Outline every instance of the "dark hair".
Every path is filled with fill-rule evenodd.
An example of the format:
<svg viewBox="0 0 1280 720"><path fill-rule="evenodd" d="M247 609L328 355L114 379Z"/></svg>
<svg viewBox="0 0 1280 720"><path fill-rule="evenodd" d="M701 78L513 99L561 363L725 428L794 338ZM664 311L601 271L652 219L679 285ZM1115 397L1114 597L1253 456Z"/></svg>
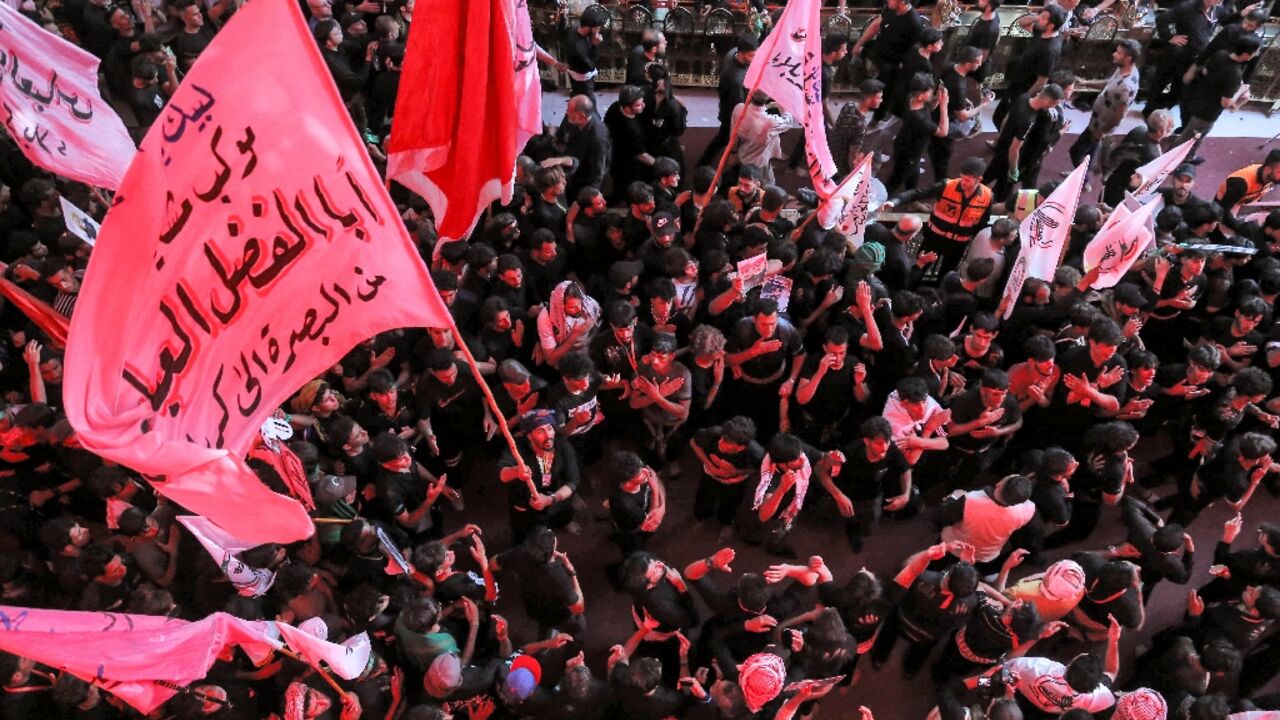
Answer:
<svg viewBox="0 0 1280 720"><path fill-rule="evenodd" d="M919 295L911 291L905 290L901 290L893 293L891 297L892 314L896 317L907 317L923 311L924 307L924 301Z"/></svg>
<svg viewBox="0 0 1280 720"><path fill-rule="evenodd" d="M441 541L430 541L417 546L412 550L412 561L414 566L428 575L432 575L443 565L447 558L448 549Z"/></svg>
<svg viewBox="0 0 1280 720"><path fill-rule="evenodd" d="M973 156L965 159L960 166L960 174L972 177L982 177L985 173L987 165L984 159L980 157ZM972 49L977 51L977 47Z"/></svg>
<svg viewBox="0 0 1280 720"><path fill-rule="evenodd" d="M732 416L721 424L721 435L730 442L737 445L747 445L755 439L756 433L756 426L751 418L744 416Z"/></svg>
<svg viewBox="0 0 1280 720"><path fill-rule="evenodd" d="M1240 669L1243 660L1241 651L1225 638L1218 638L1207 643L1201 654L1201 662L1205 669L1211 672L1231 673Z"/></svg>
<svg viewBox="0 0 1280 720"><path fill-rule="evenodd" d="M1056 347L1052 340L1045 336L1041 335L1033 335L1027 339L1023 347L1028 356L1036 361L1042 362L1056 358Z"/></svg>
<svg viewBox="0 0 1280 720"><path fill-rule="evenodd" d="M629 451L616 451L611 460L611 469L619 483L625 482L629 480L646 467L646 463L636 453Z"/></svg>
<svg viewBox="0 0 1280 720"><path fill-rule="evenodd" d="M1055 30L1060 29L1067 19L1067 12L1058 5L1050 4L1045 6L1044 11L1048 13L1050 22L1052 22Z"/></svg>
<svg viewBox="0 0 1280 720"><path fill-rule="evenodd" d="M661 178L679 174L680 170L680 165L675 159L664 156L660 156L654 159L653 172L655 178Z"/></svg>
<svg viewBox="0 0 1280 720"><path fill-rule="evenodd" d="M1008 475L1000 481L999 500L1004 504L1010 506L1017 505L1029 499L1031 495L1032 483L1028 478L1022 475Z"/></svg>
<svg viewBox="0 0 1280 720"><path fill-rule="evenodd" d="M436 623L441 609L439 603L431 597L415 596L402 611L404 625L410 630L416 633L428 633Z"/></svg>
<svg viewBox="0 0 1280 720"><path fill-rule="evenodd" d="M655 334L650 343L650 352L667 354L674 353L678 347L678 342L674 334L662 332Z"/></svg>
<svg viewBox="0 0 1280 720"><path fill-rule="evenodd" d="M652 187L648 184L642 181L633 181L627 188L626 193L628 203L632 205L643 205L654 201L654 192Z"/></svg>
<svg viewBox="0 0 1280 720"><path fill-rule="evenodd" d="M911 402L923 402L929 397L927 384L923 378L915 376L912 376L901 379L897 384L896 389L900 400Z"/></svg>
<svg viewBox="0 0 1280 720"><path fill-rule="evenodd" d="M367 380L366 390L370 394L386 394L396 387L395 379L391 372L385 369L380 369L372 372Z"/></svg>
<svg viewBox="0 0 1280 720"><path fill-rule="evenodd" d="M75 518L63 516L46 521L39 527L38 536L41 543L50 550L61 551L66 545L71 544L70 532L78 524Z"/></svg>
<svg viewBox="0 0 1280 720"><path fill-rule="evenodd" d="M1038 637L1043 628L1044 624L1037 607L1034 603L1026 602L1012 608L1009 626L1022 644Z"/></svg>
<svg viewBox="0 0 1280 720"><path fill-rule="evenodd" d="M1086 653L1077 656L1069 663L1064 674L1064 679L1075 692L1083 694L1093 691L1102 681L1104 674L1102 662L1094 654Z"/></svg>
<svg viewBox="0 0 1280 720"><path fill-rule="evenodd" d="M567 354L562 358L558 370L563 378L579 379L589 377L595 370L594 364L586 352L576 351Z"/></svg>
<svg viewBox="0 0 1280 720"><path fill-rule="evenodd" d="M549 528L541 525L534 527L526 537L523 543L524 548L535 561L545 564L551 561L556 547L556 536Z"/></svg>
<svg viewBox="0 0 1280 720"><path fill-rule="evenodd" d="M1088 338L1091 342L1119 347L1124 341L1123 332L1117 323L1108 317L1096 317L1089 327Z"/></svg>
<svg viewBox="0 0 1280 720"><path fill-rule="evenodd" d="M1139 434L1131 424L1125 421L1110 421L1095 425L1087 430L1084 437L1084 445L1104 454L1112 454L1127 450L1138 440Z"/></svg>
<svg viewBox="0 0 1280 720"><path fill-rule="evenodd" d="M380 464L393 461L409 451L409 446L407 442L389 430L373 438L369 448L374 460Z"/></svg>
<svg viewBox="0 0 1280 720"><path fill-rule="evenodd" d="M333 31L340 28L339 22L331 18L317 22L312 32L314 38L318 45L323 46L326 42Z"/></svg>
<svg viewBox="0 0 1280 720"><path fill-rule="evenodd" d="M804 443L797 437L788 433L779 432L769 443L769 455L774 463L784 463L791 462L799 458L804 451Z"/></svg>
<svg viewBox="0 0 1280 720"><path fill-rule="evenodd" d="M82 549L78 562L78 568L84 578L91 580L104 574L107 566L116 555L112 549L105 545L99 544L94 544Z"/></svg>
<svg viewBox="0 0 1280 720"><path fill-rule="evenodd" d="M950 567L946 572L949 591L957 598L962 598L974 593L977 588L980 579L977 569L970 563L962 561Z"/></svg>
<svg viewBox="0 0 1280 720"><path fill-rule="evenodd" d="M1237 393L1246 396L1268 395L1272 389L1272 382L1270 376L1264 371L1256 367L1246 367L1237 372L1232 378L1231 386Z"/></svg>
<svg viewBox="0 0 1280 720"><path fill-rule="evenodd" d="M887 419L882 416L873 416L865 420L860 424L858 435L861 438L883 438L888 439L892 437L892 426Z"/></svg>
<svg viewBox="0 0 1280 720"><path fill-rule="evenodd" d="M1226 696L1220 693L1210 694L1194 699L1187 711L1187 720L1225 720L1231 713L1230 705Z"/></svg>

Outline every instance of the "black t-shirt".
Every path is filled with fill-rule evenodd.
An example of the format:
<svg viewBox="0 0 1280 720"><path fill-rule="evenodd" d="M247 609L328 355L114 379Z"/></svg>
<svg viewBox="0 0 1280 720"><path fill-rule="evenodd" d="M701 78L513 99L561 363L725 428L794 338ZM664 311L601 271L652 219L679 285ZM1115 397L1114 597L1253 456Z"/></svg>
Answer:
<svg viewBox="0 0 1280 720"><path fill-rule="evenodd" d="M548 406L556 412L559 425L563 426L573 420L576 427L570 434L575 435L582 434L588 431L604 419L603 413L600 409L597 395L600 378L599 373L593 373L586 389L580 393L571 393L562 381L551 388L546 395Z"/></svg>
<svg viewBox="0 0 1280 720"><path fill-rule="evenodd" d="M894 444L890 443L888 450L883 458L875 462L868 459L864 442L860 439L847 445L843 450L845 460L840 475L832 480L839 490L854 502L873 502L882 497L892 497L901 494L901 476L911 469L902 451Z"/></svg>
<svg viewBox="0 0 1280 720"><path fill-rule="evenodd" d="M989 52L994 49L999 39L1001 32L1000 19L998 15L989 20L979 18L971 27L967 41L968 46L975 47Z"/></svg>
<svg viewBox="0 0 1280 720"><path fill-rule="evenodd" d="M1220 50L1206 61L1203 73L1193 81L1184 95L1183 110L1191 116L1212 122L1219 118L1224 109L1220 100L1233 97L1241 86L1243 75L1243 65L1232 60L1228 50Z"/></svg>
<svg viewBox="0 0 1280 720"><path fill-rule="evenodd" d="M141 128L149 128L154 122L164 108L165 100L156 85L152 84L142 88L130 87L127 98L130 108L137 118Z"/></svg>
<svg viewBox="0 0 1280 720"><path fill-rule="evenodd" d="M1025 141L1037 117L1037 113L1030 103L1030 96L1024 93L1015 98L1011 104L1009 112L1002 126L997 145L996 152L1007 152L1014 139Z"/></svg>
<svg viewBox="0 0 1280 720"><path fill-rule="evenodd" d="M802 411L819 423L825 424L838 421L847 414L853 401L854 380L853 376L854 366L858 361L856 357L847 354L840 370L828 369L823 376L812 398L807 404L799 405ZM800 375L801 379L813 378L824 355L814 353L807 356Z"/></svg>
<svg viewBox="0 0 1280 720"><path fill-rule="evenodd" d="M615 528L622 533L638 532L648 512L652 502L652 491L648 483L642 483L635 492L626 492L619 481L611 489L609 495L610 514Z"/></svg>
<svg viewBox="0 0 1280 720"><path fill-rule="evenodd" d="M987 409L983 401L978 387L972 387L954 398L950 405L953 423L966 423L974 421ZM993 447L1000 438L996 437L978 438L969 433L948 438L950 445L966 451L979 452ZM1003 416L989 427L1000 428L1010 426L1021 420L1022 414L1016 399L1012 393L1007 393L1001 405L1004 411Z"/></svg>
<svg viewBox="0 0 1280 720"><path fill-rule="evenodd" d="M879 64L897 65L906 55L911 46L917 43L926 24L925 20L913 8L902 14L896 13L886 8L880 12L881 25L870 50L874 61Z"/></svg>
<svg viewBox="0 0 1280 720"><path fill-rule="evenodd" d="M942 584L944 573L926 570L915 581L903 598L899 610L902 621L904 636L913 641L938 640L964 624L978 602L975 594L960 597L943 594ZM892 595L902 592L902 587L894 583L889 590Z"/></svg>
<svg viewBox="0 0 1280 720"><path fill-rule="evenodd" d="M895 156L908 160L922 157L938 127L932 116L932 111L927 107L913 110L906 110L903 115L903 123L899 133L895 138L893 151Z"/></svg>
<svg viewBox="0 0 1280 720"><path fill-rule="evenodd" d="M206 24L200 27L197 32L191 33L184 31L180 32L171 45L178 60L180 68L188 68L213 40L215 33L214 29L206 20Z"/></svg>
<svg viewBox="0 0 1280 720"><path fill-rule="evenodd" d="M483 415L483 400L481 393L468 367L463 362L455 361L456 378L451 385L444 384L428 371L420 375L415 391L418 417L432 420L433 430L438 433L471 434L480 432Z"/></svg>
<svg viewBox="0 0 1280 720"><path fill-rule="evenodd" d="M754 440L747 444L743 451L732 453L724 453L719 448L719 441L722 436L722 429L719 425L700 429L694 433L693 443L709 457L722 460L743 475L750 476L758 472L761 463L766 453L762 447Z"/></svg>
<svg viewBox="0 0 1280 720"><path fill-rule="evenodd" d="M1122 627L1135 628L1143 616L1141 590L1130 585L1121 591L1099 588L1094 591L1087 592L1078 605L1082 612L1095 622L1105 625L1109 623L1108 614L1113 615ZM1081 566L1086 576L1086 587L1092 587L1100 571L1108 563L1099 553L1076 553L1072 558Z"/></svg>
<svg viewBox="0 0 1280 720"><path fill-rule="evenodd" d="M746 375L758 379L766 379L780 373L785 369L788 359L803 354L802 336L791 323L782 318L778 318L776 328L771 339L781 340L781 347L772 352L760 355L743 363L742 368ZM755 327L753 318L747 317L739 320L732 329L725 350L731 354L748 349L761 337Z"/></svg>
<svg viewBox="0 0 1280 720"><path fill-rule="evenodd" d="M1022 92L1033 85L1037 77L1049 77L1056 67L1062 51L1062 37L1059 33L1047 39L1038 34L1029 40L1023 52L1009 68L1009 88L1015 92Z"/></svg>
<svg viewBox="0 0 1280 720"><path fill-rule="evenodd" d="M546 563L536 561L522 547L518 546L499 556L500 567L513 569L521 578L520 588L525 608L530 615L544 624L555 624L566 620L569 615L568 608L580 599L575 590L574 578L559 557L553 557L551 561Z"/></svg>

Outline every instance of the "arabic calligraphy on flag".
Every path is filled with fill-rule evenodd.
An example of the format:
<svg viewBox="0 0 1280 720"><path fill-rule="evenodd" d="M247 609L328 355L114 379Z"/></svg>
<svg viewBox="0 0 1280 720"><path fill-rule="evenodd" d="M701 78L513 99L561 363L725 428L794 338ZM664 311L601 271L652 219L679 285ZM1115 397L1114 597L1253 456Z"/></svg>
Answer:
<svg viewBox="0 0 1280 720"><path fill-rule="evenodd" d="M827 141L821 86L822 57L821 53L820 0L789 0L773 31L766 37L748 69L744 83L747 88L756 87L775 101L779 107L802 122L809 173L816 192L823 198L830 197L837 187L830 179L837 173Z"/></svg>
<svg viewBox="0 0 1280 720"><path fill-rule="evenodd" d="M4 127L15 143L32 163L65 177L92 185L114 189L118 187L135 152L135 148L121 119L99 96L97 81L99 61L92 55L49 32L25 17L7 3L0 2L0 104Z"/></svg>
<svg viewBox="0 0 1280 720"><path fill-rule="evenodd" d="M81 311L73 319L64 393L68 415L87 448L144 473L167 478L157 489L246 542L288 541L309 535L312 524L297 502L265 490L242 462L263 422L295 389L327 369L363 338L395 327L444 325L447 312L363 147L295 3L250 3L240 10L200 58L145 139L106 218L81 291ZM240 78L255 77L255 93L243 93Z"/></svg>

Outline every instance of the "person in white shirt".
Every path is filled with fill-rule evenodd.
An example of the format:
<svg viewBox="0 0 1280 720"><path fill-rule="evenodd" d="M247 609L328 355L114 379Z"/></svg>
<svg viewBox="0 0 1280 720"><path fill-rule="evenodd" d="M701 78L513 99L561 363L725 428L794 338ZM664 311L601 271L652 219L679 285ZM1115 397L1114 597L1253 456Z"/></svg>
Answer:
<svg viewBox="0 0 1280 720"><path fill-rule="evenodd" d="M938 516L943 527L941 535L942 542L959 541L971 544L975 549L975 563L983 570L983 564L993 564L999 559L1009 538L1033 518L1036 507L1030 500L1032 485L1029 479L1021 475L1011 475L1001 479L996 486L968 492L958 490L942 502L938 510ZM990 567L992 573L999 567Z"/></svg>
<svg viewBox="0 0 1280 720"><path fill-rule="evenodd" d="M755 167L759 170L762 182L765 186L776 184L771 161L783 157L780 136L785 131L799 126L790 114L784 112L777 114L769 112L771 101L766 95L758 91L751 97L750 104L738 104L733 111L733 122L738 125L737 156L741 164Z"/></svg>
<svg viewBox="0 0 1280 720"><path fill-rule="evenodd" d="M889 421L893 431L892 439L905 456L910 464L915 465L925 451L945 451L949 445L946 435L946 426L952 414L929 395L925 379L918 377L907 377L899 382L896 390L889 395L882 415Z"/></svg>
<svg viewBox="0 0 1280 720"><path fill-rule="evenodd" d="M1060 715L1076 707L1095 714L1104 711L1116 703L1116 697L1110 687L1119 671L1119 642L1121 631L1119 623L1112 619L1108 632L1105 661L1100 661L1095 654L1086 653L1076 656L1068 665L1043 657L1020 657L1009 660L1001 666L1016 688L1018 701L1027 711L1038 714Z"/></svg>

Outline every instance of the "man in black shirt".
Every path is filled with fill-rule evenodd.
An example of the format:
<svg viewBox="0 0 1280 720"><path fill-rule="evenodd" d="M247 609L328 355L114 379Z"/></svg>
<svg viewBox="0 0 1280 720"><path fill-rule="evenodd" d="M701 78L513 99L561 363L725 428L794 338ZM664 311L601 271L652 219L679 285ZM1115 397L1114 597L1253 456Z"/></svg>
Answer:
<svg viewBox="0 0 1280 720"><path fill-rule="evenodd" d="M699 483L693 512L696 520L704 520L714 515L723 528L721 541L727 539L731 524L746 490L754 486L765 451L756 440L756 426L748 417L736 416L730 418L721 425L698 429L690 441L690 448L702 465L702 477Z"/></svg>
<svg viewBox="0 0 1280 720"><path fill-rule="evenodd" d="M759 42L754 35L747 33L739 37L736 47L728 51L723 60L718 82L718 117L720 124L719 130L698 161L698 165L716 165L729 140L732 129L732 116L734 108L746 101L745 76L759 46Z"/></svg>
<svg viewBox="0 0 1280 720"><path fill-rule="evenodd" d="M644 92L641 87L628 84L619 89L619 99L605 112L604 123L609 131L613 150L610 168L615 199L622 199L632 181L648 182L651 178L651 167L656 159L646 151L645 132L638 117L645 107Z"/></svg>
<svg viewBox="0 0 1280 720"><path fill-rule="evenodd" d="M1258 36L1248 35L1240 38L1230 50L1221 50L1208 59L1188 87L1182 102L1184 118L1183 130L1174 142L1181 143L1199 134L1199 138L1193 146L1191 153L1195 153L1204 137L1208 134L1225 109L1236 110L1250 99L1249 86L1243 83L1244 66L1253 60L1262 47Z"/></svg>
<svg viewBox="0 0 1280 720"><path fill-rule="evenodd" d="M1040 112L1057 107L1065 98L1065 93L1060 86L1051 83L1044 85L1036 94L1021 94L1012 101L995 146L992 162L987 168L982 181L991 187L995 198L999 199L1007 196L1013 184L1018 182L1022 149Z"/></svg>
<svg viewBox="0 0 1280 720"><path fill-rule="evenodd" d="M1159 15L1156 22L1157 37L1166 44L1164 53L1154 68L1153 76L1150 81L1151 95L1147 101L1143 112L1145 116L1158 109L1170 108L1191 96L1183 93L1184 76L1208 44L1222 16L1226 14L1221 0L1184 0L1173 9Z"/></svg>
<svg viewBox="0 0 1280 720"><path fill-rule="evenodd" d="M598 47L603 40L601 32L607 21L607 11L602 8L593 7L584 12L580 18L578 27L568 32L563 45L564 51L564 61L567 66L572 94L585 96L595 103L595 78L597 74Z"/></svg>
<svg viewBox="0 0 1280 720"><path fill-rule="evenodd" d="M842 449L846 461L829 473L819 473L818 479L835 503L838 512L845 518L846 535L853 553L861 552L865 538L877 527L882 511L897 512L907 508L913 495L911 467L900 449L891 440L892 428L885 418L877 416L864 421L859 430L859 438Z"/></svg>
<svg viewBox="0 0 1280 720"><path fill-rule="evenodd" d="M1062 37L1059 31L1067 20L1067 12L1056 5L1047 5L1033 18L1024 18L1018 22L1034 35L1017 59L1011 61L1007 70L1006 86L992 117L997 126L1001 126L1014 100L1024 93L1032 93L1048 84L1050 76L1056 68L1062 49ZM997 192L997 197L1003 197L1003 193Z"/></svg>
<svg viewBox="0 0 1280 720"><path fill-rule="evenodd" d="M875 78L884 84L887 90L892 89L905 80L900 71L900 66L910 47L918 42L921 34L927 23L913 7L911 0L886 0L885 6L877 17L873 19L862 33L850 53L857 56L867 42L874 40L866 58L876 68ZM890 109L890 103L885 103L875 110L873 120L877 122L883 119Z"/></svg>
<svg viewBox="0 0 1280 720"><path fill-rule="evenodd" d="M973 546L957 541L934 545L911 556L903 569L886 589L884 603L898 607L887 616L871 651L873 667L879 669L886 663L901 637L905 637L909 644L903 666L905 677L912 678L920 670L934 647L941 639L963 626L977 605L978 574L971 562L973 558ZM926 570L930 562L943 559L949 554L960 554L961 561L942 572Z"/></svg>
<svg viewBox="0 0 1280 720"><path fill-rule="evenodd" d="M934 82L932 76L920 73L910 78L907 90L908 100L901 130L895 138L893 149L893 167L885 188L891 194L902 186L909 190L916 188L921 170L920 166L930 142L935 138L945 138L949 130L949 120L945 110L939 114L937 122L932 117L934 109L940 107L945 108L950 100L945 86L938 86L936 97L934 93Z"/></svg>
<svg viewBox="0 0 1280 720"><path fill-rule="evenodd" d="M733 400L736 406L727 409L753 418L762 435L769 437L776 431L780 420L778 399L790 399L796 382L805 362L805 352L801 335L790 322L779 316L777 303L770 299L758 300L753 316L740 319L731 330L727 339L725 359L737 379L730 392L725 394L725 401Z"/></svg>
<svg viewBox="0 0 1280 720"><path fill-rule="evenodd" d="M644 88L648 88L650 84L647 68L651 63L660 63L659 57L664 56L667 48L667 41L665 35L659 30L652 28L647 28L642 32L640 43L633 48L628 55L625 79L625 84Z"/></svg>
<svg viewBox="0 0 1280 720"><path fill-rule="evenodd" d="M544 160L543 166L558 165L564 168L569 178L565 193L566 197L576 197L583 187L600 188L608 171L611 154L611 140L608 131L600 117L596 113L596 103L589 95L576 95L569 100L560 130L564 144L565 155Z"/></svg>
<svg viewBox="0 0 1280 720"><path fill-rule="evenodd" d="M535 409L521 419L521 429L525 436L517 441L521 456L518 462L509 449L504 450L499 461L499 479L508 486L513 537L518 542L524 539L531 529L539 525L554 528L564 527L573 535L581 531L574 521L573 495L579 483L580 473L577 456L572 446L557 432L555 412Z"/></svg>

